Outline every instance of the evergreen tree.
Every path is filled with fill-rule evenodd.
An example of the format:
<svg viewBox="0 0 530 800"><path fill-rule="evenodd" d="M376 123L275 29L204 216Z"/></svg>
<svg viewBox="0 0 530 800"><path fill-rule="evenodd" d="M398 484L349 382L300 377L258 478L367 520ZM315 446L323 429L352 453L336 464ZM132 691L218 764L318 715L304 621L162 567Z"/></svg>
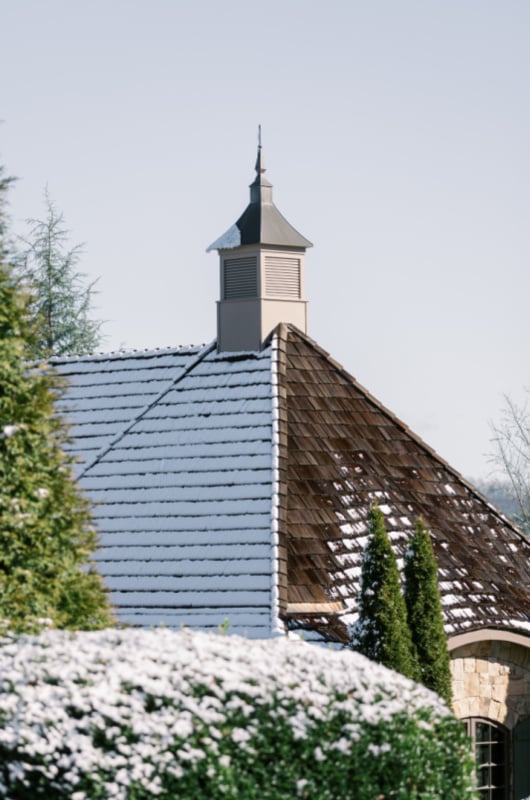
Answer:
<svg viewBox="0 0 530 800"><path fill-rule="evenodd" d="M418 521L406 555L404 570L405 584L405 598L411 635L418 655L419 679L425 686L440 694L450 705L452 696L451 689L450 661L446 638L444 633L442 607L437 579L437 566L434 556L430 535L422 521Z"/></svg>
<svg viewBox="0 0 530 800"><path fill-rule="evenodd" d="M369 539L363 555L359 609L359 617L354 629L352 640L352 647L371 659L412 678L417 678L416 659L407 622L405 601L401 591L399 573L396 558L392 550L385 527L383 514L375 505L369 512Z"/></svg>
<svg viewBox="0 0 530 800"><path fill-rule="evenodd" d="M45 194L46 216L44 220L27 220L32 227L27 238L23 239L28 247L18 262L17 273L23 285L31 293L30 313L36 323L37 336L34 341L32 354L34 358L41 359L53 355L73 354L80 355L92 352L99 347L101 322L94 321L90 316L95 283L86 284L86 276L76 270L81 252L81 245L68 249L67 243L69 232L64 226L63 214L57 212L46 190Z"/></svg>
<svg viewBox="0 0 530 800"><path fill-rule="evenodd" d="M54 403L60 392L57 375L47 366L27 366L35 343L35 333L27 308L27 299L21 294L5 257L5 183L0 190L0 310L0 619L9 621L13 630L31 630L39 627L39 620L48 619L57 627L91 629L105 627L112 621L107 598L99 576L91 569L90 556L96 544L88 503L81 494L72 477L72 459L62 450L68 434L55 412Z"/></svg>
<svg viewBox="0 0 530 800"><path fill-rule="evenodd" d="M6 175L4 166L0 164L0 264L6 263L9 259L9 253L10 249L7 231L7 214L6 210L7 200L7 193L9 186L16 180L11 176Z"/></svg>

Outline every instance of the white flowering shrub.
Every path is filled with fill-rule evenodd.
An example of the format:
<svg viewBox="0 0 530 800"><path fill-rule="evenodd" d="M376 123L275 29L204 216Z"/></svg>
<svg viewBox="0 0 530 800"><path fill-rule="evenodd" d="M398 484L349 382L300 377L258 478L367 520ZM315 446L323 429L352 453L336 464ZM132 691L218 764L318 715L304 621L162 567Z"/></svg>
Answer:
<svg viewBox="0 0 530 800"><path fill-rule="evenodd" d="M251 641L239 637L166 630L110 630L74 633L55 631L0 639L0 797L10 800L145 800L149 798L199 800L284 800L304 797L312 800L444 798L458 800L472 796L470 753L461 724L452 717L438 696L356 653L332 651L302 642L285 640Z"/></svg>

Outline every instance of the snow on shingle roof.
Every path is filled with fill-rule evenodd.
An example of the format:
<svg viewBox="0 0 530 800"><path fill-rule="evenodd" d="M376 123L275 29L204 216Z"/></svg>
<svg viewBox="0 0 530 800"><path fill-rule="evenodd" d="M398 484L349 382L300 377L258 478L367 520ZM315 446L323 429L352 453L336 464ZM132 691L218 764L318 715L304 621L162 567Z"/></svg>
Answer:
<svg viewBox="0 0 530 800"><path fill-rule="evenodd" d="M135 624L188 624L195 627L215 627L228 619L232 629L255 636L271 634L270 604L272 560L270 532L272 461L271 365L270 348L260 353L219 355L212 346L72 359L54 359L54 364L69 384L60 408L72 424L75 452L80 458L80 480L93 503L101 548L95 556L122 621Z"/></svg>
<svg viewBox="0 0 530 800"><path fill-rule="evenodd" d="M279 538L287 552L286 587L282 599L282 611L292 624L316 629L343 640L347 637L347 624L355 618L362 551L366 541L368 511L375 500L385 515L389 537L399 557L403 557L415 520L421 516L430 528L438 566L448 634L486 627L528 630L530 618L530 543L507 519L315 343L291 326L281 326L278 343L280 384L284 387L280 407L280 431L286 443L287 454L282 471L283 527ZM342 605L343 614L315 613L327 603ZM315 612L310 617L303 613L313 605Z"/></svg>

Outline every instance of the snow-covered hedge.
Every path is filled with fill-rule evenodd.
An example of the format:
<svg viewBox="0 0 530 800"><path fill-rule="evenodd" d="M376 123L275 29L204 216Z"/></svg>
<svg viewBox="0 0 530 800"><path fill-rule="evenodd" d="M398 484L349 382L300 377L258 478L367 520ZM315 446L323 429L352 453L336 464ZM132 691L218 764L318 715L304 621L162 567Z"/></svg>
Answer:
<svg viewBox="0 0 530 800"><path fill-rule="evenodd" d="M272 800L307 798L313 800L442 798L460 800L470 796L470 758L461 727L435 695L355 653L330 651L307 643L286 640L250 641L239 637L159 630L147 631L130 629L83 633L48 631L39 635L0 640L0 797L9 799L84 800L205 799Z"/></svg>

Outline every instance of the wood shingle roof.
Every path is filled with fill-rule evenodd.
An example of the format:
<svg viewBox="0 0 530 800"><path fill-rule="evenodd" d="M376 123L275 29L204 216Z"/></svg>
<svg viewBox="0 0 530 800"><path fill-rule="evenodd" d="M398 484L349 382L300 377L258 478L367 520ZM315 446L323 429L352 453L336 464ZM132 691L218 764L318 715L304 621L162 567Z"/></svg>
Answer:
<svg viewBox="0 0 530 800"><path fill-rule="evenodd" d="M278 343L280 383L283 387L280 422L287 447L282 476L283 484L282 543L287 557L281 609L292 625L315 628L329 635L331 622L335 636L346 640L348 622L354 618L368 510L375 501L384 512L389 535L396 552L402 557L416 519L422 517L432 532L448 634L487 627L530 630L530 543L501 513L361 386L322 349L298 331L282 325ZM317 613L326 601L342 604L343 615ZM314 614L292 613L294 607L310 608L313 602Z"/></svg>

